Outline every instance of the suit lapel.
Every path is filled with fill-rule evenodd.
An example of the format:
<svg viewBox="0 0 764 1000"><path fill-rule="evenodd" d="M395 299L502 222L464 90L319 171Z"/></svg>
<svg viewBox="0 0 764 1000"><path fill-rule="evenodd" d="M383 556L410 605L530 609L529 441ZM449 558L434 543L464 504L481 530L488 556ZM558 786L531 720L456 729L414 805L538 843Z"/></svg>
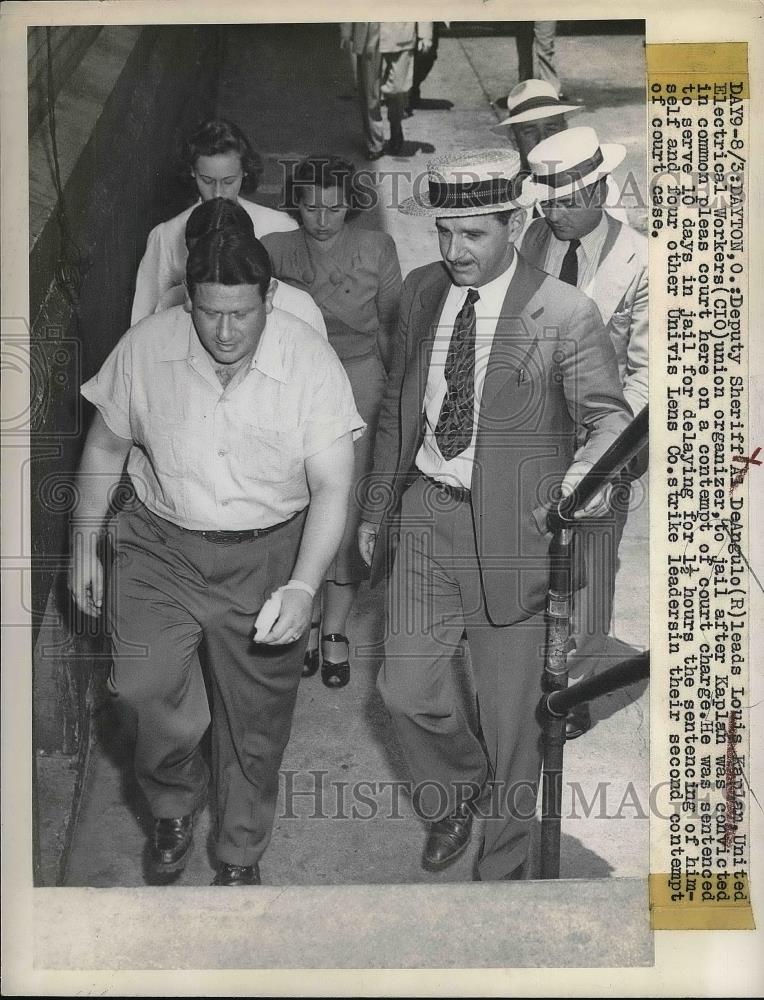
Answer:
<svg viewBox="0 0 764 1000"><path fill-rule="evenodd" d="M522 242L520 253L531 265L542 270L545 263L551 231L545 221L542 219L533 221Z"/></svg>
<svg viewBox="0 0 764 1000"><path fill-rule="evenodd" d="M543 322L539 316L530 317L527 310L528 304L545 278L544 274L528 264L518 253L516 269L508 289L497 325L487 366L480 407L480 423L494 400L510 379L522 377L525 359L533 349L538 322Z"/></svg>
<svg viewBox="0 0 764 1000"><path fill-rule="evenodd" d="M451 283L445 268L441 266L438 270L424 280L419 291L419 308L412 313L411 347L401 391L402 457L405 466L409 456L402 454L412 447L417 448L422 432L422 416L424 397L437 324Z"/></svg>
<svg viewBox="0 0 764 1000"><path fill-rule="evenodd" d="M602 251L598 268L591 289L591 296L597 305L605 325L607 325L633 279L634 275L633 268L629 266L634 257L634 250L626 236L622 223L606 214L608 222L608 233Z"/></svg>

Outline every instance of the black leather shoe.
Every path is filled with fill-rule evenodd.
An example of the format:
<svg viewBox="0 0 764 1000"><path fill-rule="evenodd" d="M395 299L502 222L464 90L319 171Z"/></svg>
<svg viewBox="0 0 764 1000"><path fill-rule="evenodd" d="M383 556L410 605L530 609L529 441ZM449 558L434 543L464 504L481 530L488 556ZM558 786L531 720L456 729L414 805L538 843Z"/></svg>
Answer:
<svg viewBox="0 0 764 1000"><path fill-rule="evenodd" d="M258 864L251 866L243 866L221 863L218 867L218 871L211 885L216 886L249 886L261 884L259 868Z"/></svg>
<svg viewBox="0 0 764 1000"><path fill-rule="evenodd" d="M366 161L375 161L381 158L386 155L386 151L384 148L380 150L367 151L366 156Z"/></svg>
<svg viewBox="0 0 764 1000"><path fill-rule="evenodd" d="M321 678L325 686L332 688L341 688L348 684L350 677L350 664L348 656L344 661L334 662L324 659L321 668ZM347 644L349 657L349 641L347 637L338 633L327 633L322 636L322 642L341 643Z"/></svg>
<svg viewBox="0 0 764 1000"><path fill-rule="evenodd" d="M169 874L182 871L185 867L193 844L193 814L188 814L181 817L155 819L150 855L151 864L157 874Z"/></svg>
<svg viewBox="0 0 764 1000"><path fill-rule="evenodd" d="M469 843L473 819L473 806L471 802L464 802L450 815L431 824L429 835L425 846L422 863L424 868L432 870L441 870L450 864L463 853Z"/></svg>
<svg viewBox="0 0 764 1000"><path fill-rule="evenodd" d="M566 740L569 741L577 738L583 735L591 729L592 723L589 704L585 702L574 707L568 712L566 722Z"/></svg>

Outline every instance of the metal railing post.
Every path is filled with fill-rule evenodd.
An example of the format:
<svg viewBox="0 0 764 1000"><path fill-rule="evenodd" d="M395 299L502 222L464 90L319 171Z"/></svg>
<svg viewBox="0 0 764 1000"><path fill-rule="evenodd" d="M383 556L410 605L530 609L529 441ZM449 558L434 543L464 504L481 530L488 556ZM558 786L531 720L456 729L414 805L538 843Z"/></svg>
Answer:
<svg viewBox="0 0 764 1000"><path fill-rule="evenodd" d="M543 774L540 875L542 879L559 878L564 748L567 709L574 705L638 680L649 673L649 657L628 662L629 670L621 664L568 690L567 658L572 600L572 551L575 514L609 483L613 481L644 446L648 437L648 408L645 407L579 483L548 515L548 524L553 536L550 546L550 579L547 600L547 640L543 681L543 695L539 709L543 727Z"/></svg>

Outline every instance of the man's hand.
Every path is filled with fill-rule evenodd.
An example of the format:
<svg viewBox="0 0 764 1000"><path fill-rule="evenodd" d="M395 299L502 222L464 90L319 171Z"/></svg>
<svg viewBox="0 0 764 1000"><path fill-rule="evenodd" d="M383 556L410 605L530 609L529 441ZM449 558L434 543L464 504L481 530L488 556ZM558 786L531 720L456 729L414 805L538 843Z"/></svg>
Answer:
<svg viewBox="0 0 764 1000"><path fill-rule="evenodd" d="M417 48L420 53L424 54L428 53L431 49L433 44L431 39L427 38L420 38L417 44Z"/></svg>
<svg viewBox="0 0 764 1000"><path fill-rule="evenodd" d="M104 576L102 564L95 551L95 538L88 539L88 533L75 531L72 540L72 555L70 561L68 576L68 585L77 607L85 614L92 617L99 617L103 604Z"/></svg>
<svg viewBox="0 0 764 1000"><path fill-rule="evenodd" d="M610 496L612 489L612 484L608 483L603 490L597 493L584 508L577 511L574 515L574 520L594 518L604 516L610 511ZM583 479L590 469L590 465L583 463L577 463L570 467L561 484L561 491L563 496L569 495L578 483Z"/></svg>
<svg viewBox="0 0 764 1000"><path fill-rule="evenodd" d="M352 39L349 37L341 37L340 42L340 49L343 51L352 51Z"/></svg>
<svg viewBox="0 0 764 1000"><path fill-rule="evenodd" d="M71 553L68 580L69 588L78 608L87 615L96 617L102 612L104 588L104 571L98 555L99 538L108 513L112 491L120 482L125 461L132 446L132 440L116 435L106 423L100 411L96 411L84 447L76 482L78 501L71 520Z"/></svg>
<svg viewBox="0 0 764 1000"><path fill-rule="evenodd" d="M359 526L357 534L358 542L360 553L365 563L370 566L372 561L378 533L379 526L372 522L362 521Z"/></svg>
<svg viewBox="0 0 764 1000"><path fill-rule="evenodd" d="M280 593L281 597L281 608L278 617L270 630L263 637L255 640L259 643L273 645L285 645L296 641L307 629L311 623L313 601L311 596L305 591L296 589L282 589Z"/></svg>

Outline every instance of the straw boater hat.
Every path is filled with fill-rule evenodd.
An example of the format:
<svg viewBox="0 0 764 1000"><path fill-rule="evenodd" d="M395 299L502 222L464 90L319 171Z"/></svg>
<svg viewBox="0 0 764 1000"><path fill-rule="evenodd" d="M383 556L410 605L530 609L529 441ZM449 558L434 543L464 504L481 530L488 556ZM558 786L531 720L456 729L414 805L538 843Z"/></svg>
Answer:
<svg viewBox="0 0 764 1000"><path fill-rule="evenodd" d="M519 153L507 148L469 151L441 156L428 162L426 188L419 179L415 184L415 194L399 205L399 212L408 215L438 217L462 217L494 213L515 208L530 207L536 200L526 175L519 176L521 167Z"/></svg>
<svg viewBox="0 0 764 1000"><path fill-rule="evenodd" d="M612 172L623 160L626 154L626 147L620 144L600 144L595 131L588 127L579 127L565 130L542 141L529 152L527 159L537 197L543 201L550 201L568 196L573 192L592 185Z"/></svg>
<svg viewBox="0 0 764 1000"><path fill-rule="evenodd" d="M496 128L582 110L582 106L560 103L556 89L549 83L542 80L531 79L523 81L515 86L507 97L507 108L509 117L501 121Z"/></svg>

